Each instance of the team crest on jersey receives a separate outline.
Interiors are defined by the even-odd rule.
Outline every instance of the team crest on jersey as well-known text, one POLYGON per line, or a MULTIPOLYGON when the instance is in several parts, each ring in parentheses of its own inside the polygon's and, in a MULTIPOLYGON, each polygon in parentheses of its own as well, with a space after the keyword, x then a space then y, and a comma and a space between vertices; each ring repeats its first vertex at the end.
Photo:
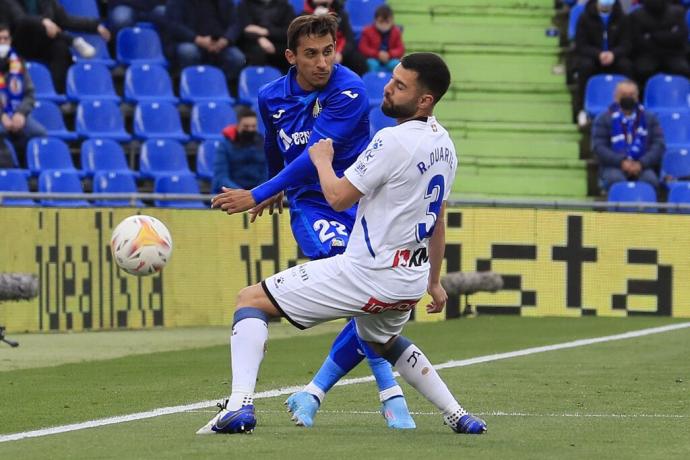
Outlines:
POLYGON ((9 83, 9 92, 12 94, 16 95, 20 95, 22 92, 23 88, 21 80, 18 78, 10 78, 9 83))
POLYGON ((317 118, 320 114, 322 110, 322 106, 318 97, 316 99, 312 112, 312 116, 315 118, 317 118))

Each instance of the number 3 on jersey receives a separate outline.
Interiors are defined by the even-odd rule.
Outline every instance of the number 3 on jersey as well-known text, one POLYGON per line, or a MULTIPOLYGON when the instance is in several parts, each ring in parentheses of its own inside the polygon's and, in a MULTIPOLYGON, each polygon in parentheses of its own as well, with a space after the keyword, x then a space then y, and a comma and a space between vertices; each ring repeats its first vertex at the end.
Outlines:
POLYGON ((323 243, 329 240, 338 234, 342 236, 347 236, 348 234, 346 226, 339 222, 335 221, 328 221, 324 219, 320 219, 314 222, 313 227, 314 231, 318 232, 319 239, 323 243))
POLYGON ((430 237, 433 233, 438 216, 441 210, 445 188, 445 183, 443 175, 437 175, 432 177, 427 187, 426 193, 424 197, 425 202, 431 200, 426 209, 426 217, 424 221, 419 223, 416 228, 416 239, 418 243, 430 237))

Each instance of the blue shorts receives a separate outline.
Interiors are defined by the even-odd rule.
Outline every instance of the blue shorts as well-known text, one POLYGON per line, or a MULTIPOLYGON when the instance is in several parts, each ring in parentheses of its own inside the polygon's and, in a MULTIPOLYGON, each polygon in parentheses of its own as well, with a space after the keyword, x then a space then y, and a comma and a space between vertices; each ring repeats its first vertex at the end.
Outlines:
POLYGON ((295 239, 305 256, 311 259, 320 259, 343 253, 348 243, 350 234, 354 225, 357 209, 356 205, 345 211, 339 212, 332 209, 325 199, 311 196, 292 200, 290 206, 291 227, 295 239))

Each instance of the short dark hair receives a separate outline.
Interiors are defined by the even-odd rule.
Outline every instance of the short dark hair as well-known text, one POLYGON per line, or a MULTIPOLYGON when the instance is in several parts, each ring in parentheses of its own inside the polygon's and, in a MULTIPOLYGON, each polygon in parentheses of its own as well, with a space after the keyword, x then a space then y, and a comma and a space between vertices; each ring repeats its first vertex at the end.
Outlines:
POLYGON ((9 24, 8 23, 0 22, 0 31, 6 30, 11 32, 11 28, 9 24))
POLYGON ((338 25, 337 16, 330 14, 325 14, 323 15, 305 15, 299 16, 292 21, 289 26, 287 32, 287 48, 296 53, 300 37, 310 36, 321 37, 330 34, 335 42, 338 25))
POLYGON ((391 7, 386 4, 381 4, 375 11, 374 18, 377 19, 387 20, 393 17, 393 11, 391 7))
POLYGON ((240 108, 239 108, 237 113, 237 117, 238 123, 241 119, 245 118, 250 117, 257 117, 257 115, 255 111, 248 107, 242 107, 240 108))
POLYGON ((434 99, 434 104, 438 103, 449 88, 451 79, 450 72, 446 64, 440 56, 436 54, 427 52, 410 53, 401 59, 401 64, 403 68, 417 72, 417 78, 421 85, 430 91, 434 99))

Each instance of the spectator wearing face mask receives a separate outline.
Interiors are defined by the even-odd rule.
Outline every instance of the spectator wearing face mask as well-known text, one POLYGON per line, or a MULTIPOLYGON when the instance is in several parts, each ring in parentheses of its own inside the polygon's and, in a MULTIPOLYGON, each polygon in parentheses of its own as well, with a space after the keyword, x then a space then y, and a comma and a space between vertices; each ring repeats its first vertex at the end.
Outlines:
POLYGON ((584 127, 588 122, 587 114, 582 110, 587 82, 591 76, 602 73, 617 73, 632 78, 632 64, 629 57, 631 50, 631 37, 628 17, 624 13, 618 0, 589 0, 577 24, 575 43, 574 69, 577 75, 578 89, 578 124, 584 127))
POLYGON ((12 47, 12 41, 9 26, 5 24, 0 24, 0 138, 8 137, 14 142, 17 150, 21 152, 28 138, 47 135, 44 127, 30 116, 35 101, 34 96, 34 86, 22 60, 12 47))
POLYGON ((658 184, 657 172, 665 149, 663 131, 655 115, 646 111, 639 101, 639 93, 637 85, 631 79, 618 84, 615 91, 615 101, 608 110, 597 117, 592 125, 592 150, 599 161, 600 181, 603 189, 608 190, 613 183, 624 181, 644 181, 656 188, 658 184))
POLYGON ((633 62, 637 82, 643 87, 653 74, 661 72, 680 75, 690 78, 690 66, 686 59, 688 35, 688 29, 685 20, 685 12, 681 6, 673 5, 668 0, 644 0, 641 7, 632 12, 630 16, 631 20, 633 44, 633 62))
POLYGON ((257 133, 257 115, 252 109, 242 109, 238 115, 238 121, 236 125, 230 125, 223 130, 225 138, 216 151, 214 159, 214 176, 212 182, 212 193, 221 193, 221 187, 239 189, 251 189, 267 180, 267 165, 263 147, 263 137, 257 133))
POLYGON ((374 19, 374 23, 368 26, 362 31, 362 35, 359 43, 359 50, 366 59, 369 70, 376 72, 381 71, 392 72, 393 68, 398 64, 405 51, 400 28, 394 22, 394 17, 392 9, 385 4, 378 7, 375 12, 374 19))

